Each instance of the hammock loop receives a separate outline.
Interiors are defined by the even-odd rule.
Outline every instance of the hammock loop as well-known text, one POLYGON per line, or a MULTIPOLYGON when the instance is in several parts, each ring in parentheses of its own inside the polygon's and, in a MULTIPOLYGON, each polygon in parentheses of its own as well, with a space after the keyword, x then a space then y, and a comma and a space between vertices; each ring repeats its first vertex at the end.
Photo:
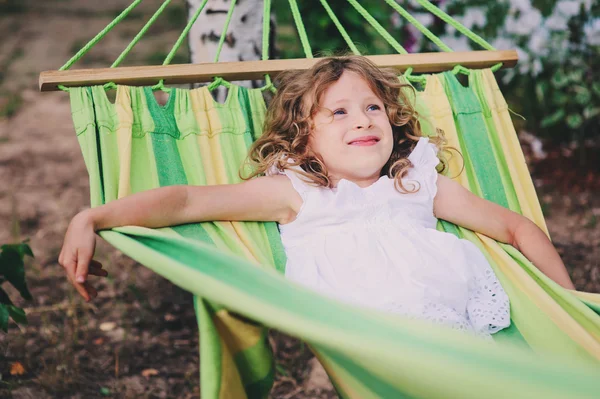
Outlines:
POLYGON ((221 77, 217 76, 218 77, 215 77, 213 82, 209 85, 208 86, 209 91, 211 91, 220 86, 221 85, 229 89, 230 87, 231 89, 231 83, 225 80, 221 77))
POLYGON ((103 85, 104 90, 107 91, 112 89, 116 89, 117 87, 117 85, 113 82, 107 82, 107 83, 103 85))
POLYGON ((503 64, 504 63, 500 62, 494 65, 490 68, 492 72, 495 72, 500 69, 503 65, 503 64))
POLYGON ((468 76, 469 74, 470 76, 470 71, 469 69, 462 66, 462 65, 459 64, 453 67, 452 72, 455 75, 461 73, 468 76))
POLYGON ((70 88, 63 85, 59 85, 56 87, 61 90, 66 92, 70 92, 70 88))
POLYGON ((269 74, 266 74, 264 75, 265 85, 259 89, 262 91, 264 91, 269 90, 274 93, 276 92, 276 89, 273 84, 271 78, 269 74))
POLYGON ((404 78, 411 82, 415 82, 424 85, 426 84, 426 77, 422 75, 420 76, 416 76, 412 75, 413 68, 409 67, 403 74, 404 78))
POLYGON ((153 91, 160 90, 164 92, 169 93, 171 92, 171 89, 164 86, 164 79, 160 79, 158 83, 156 85, 152 86, 152 89, 153 91))

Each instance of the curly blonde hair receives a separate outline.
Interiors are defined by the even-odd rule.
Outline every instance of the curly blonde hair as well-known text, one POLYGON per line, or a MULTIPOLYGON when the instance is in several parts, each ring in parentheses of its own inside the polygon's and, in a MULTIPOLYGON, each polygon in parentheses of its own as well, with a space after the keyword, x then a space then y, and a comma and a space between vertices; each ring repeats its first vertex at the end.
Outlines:
MULTIPOLYGON (((412 90, 414 99, 414 89, 411 85, 400 83, 396 70, 380 68, 364 56, 327 57, 319 61, 310 69, 301 71, 293 70, 283 72, 276 79, 278 89, 268 108, 262 136, 256 140, 250 149, 246 164, 250 165, 250 175, 242 178, 246 180, 265 173, 274 168, 282 170, 299 165, 307 182, 318 186, 331 188, 332 184, 323 160, 310 149, 309 137, 313 129, 312 118, 319 109, 321 97, 332 84, 339 80, 344 71, 352 71, 364 79, 372 90, 384 104, 392 128, 393 138, 393 149, 388 162, 383 166, 380 175, 394 178, 397 190, 404 192, 414 192, 419 189, 407 190, 403 185, 401 180, 412 166, 408 158, 422 134, 417 112, 411 103, 405 90, 412 90)), ((438 130, 438 135, 429 139, 440 148, 446 143, 441 131, 438 130)), ((446 168, 446 162, 442 159, 440 173, 446 168)))

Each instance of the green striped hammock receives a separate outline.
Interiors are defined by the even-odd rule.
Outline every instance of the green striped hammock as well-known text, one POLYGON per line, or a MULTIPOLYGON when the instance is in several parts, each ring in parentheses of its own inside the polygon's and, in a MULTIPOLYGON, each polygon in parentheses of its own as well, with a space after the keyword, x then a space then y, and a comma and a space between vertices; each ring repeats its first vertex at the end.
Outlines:
MULTIPOLYGON (((512 247, 443 221, 438 228, 474 242, 484 253, 511 299, 511 327, 493 335, 494 342, 483 342, 442 326, 357 308, 324 297, 284 279, 285 257, 276 224, 251 222, 213 222, 152 229, 130 226, 100 232, 102 237, 134 259, 194 294, 200 334, 201 398, 267 398, 276 370, 267 338, 267 328, 275 328, 306 341, 323 364, 341 398, 593 398, 600 393, 600 295, 565 290, 540 272, 512 247)), ((91 205, 97 206, 139 191, 176 184, 205 185, 239 183, 238 170, 252 142, 260 135, 266 109, 261 90, 231 85, 224 104, 214 101, 207 86, 191 90, 173 89, 165 106, 157 104, 151 87, 118 86, 115 103, 110 103, 102 86, 70 88, 73 120, 90 177, 91 205)), ((546 231, 540 207, 504 100, 491 70, 471 70, 468 87, 463 86, 451 71, 427 76, 425 88, 414 97, 425 135, 435 134, 435 127, 443 129, 450 144, 462 151, 466 170, 455 179, 475 193, 525 215, 546 231)), ((448 174, 455 177, 461 163, 457 159, 451 160, 448 174)))

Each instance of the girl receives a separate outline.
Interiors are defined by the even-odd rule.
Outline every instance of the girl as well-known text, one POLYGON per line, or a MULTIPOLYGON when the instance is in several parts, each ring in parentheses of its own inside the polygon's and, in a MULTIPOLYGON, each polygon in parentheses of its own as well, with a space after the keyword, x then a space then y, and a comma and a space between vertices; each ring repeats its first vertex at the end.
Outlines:
POLYGON ((263 135, 251 148, 249 159, 253 172, 240 184, 209 186, 171 186, 140 193, 77 214, 70 223, 59 259, 71 282, 87 301, 98 294, 87 280, 87 275, 106 276, 101 264, 93 260, 96 231, 124 225, 139 225, 153 228, 195 222, 221 220, 278 222, 287 257, 286 277, 330 296, 359 305, 438 322, 486 337, 511 324, 508 299, 483 254, 471 243, 435 229, 437 217, 514 246, 551 278, 565 288, 575 289, 559 256, 543 232, 526 218, 478 197, 443 175, 438 175, 438 151, 443 145, 443 137, 429 139, 422 136, 416 114, 394 72, 380 69, 361 56, 325 58, 308 71, 289 71, 281 76, 278 90, 269 108, 263 135))

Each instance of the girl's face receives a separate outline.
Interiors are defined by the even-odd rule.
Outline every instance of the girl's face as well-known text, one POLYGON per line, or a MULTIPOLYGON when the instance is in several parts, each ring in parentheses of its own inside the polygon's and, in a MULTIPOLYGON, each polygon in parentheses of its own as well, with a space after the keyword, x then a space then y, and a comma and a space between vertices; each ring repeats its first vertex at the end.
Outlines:
POLYGON ((324 92, 321 99, 321 108, 313 118, 313 129, 309 138, 310 149, 321 157, 329 173, 333 186, 337 186, 339 180, 344 179, 352 181, 361 187, 367 187, 379 179, 381 170, 391 156, 393 145, 392 128, 383 103, 371 89, 365 80, 352 71, 344 71, 341 77, 324 92))

